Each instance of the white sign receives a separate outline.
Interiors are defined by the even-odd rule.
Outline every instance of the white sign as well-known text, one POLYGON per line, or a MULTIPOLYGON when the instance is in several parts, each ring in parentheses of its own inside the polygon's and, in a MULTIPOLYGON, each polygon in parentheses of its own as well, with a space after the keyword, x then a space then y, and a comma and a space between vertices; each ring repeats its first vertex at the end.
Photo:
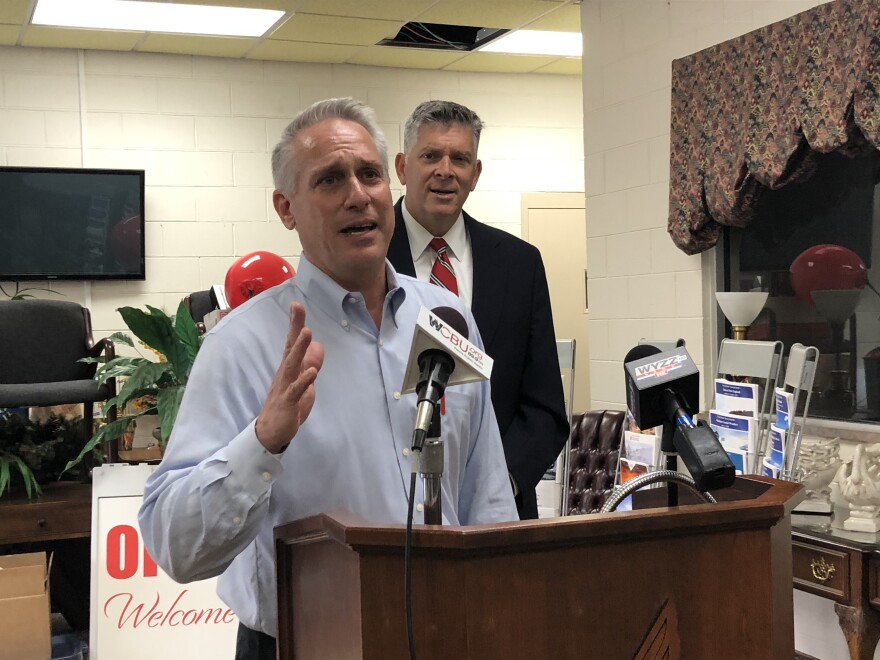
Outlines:
POLYGON ((235 654, 238 619, 216 594, 216 578, 182 585, 176 583, 159 568, 143 546, 137 521, 145 482, 154 466, 114 464, 97 467, 93 473, 90 638, 90 659, 95 660, 157 660, 189 660, 193 658, 232 659, 235 654))

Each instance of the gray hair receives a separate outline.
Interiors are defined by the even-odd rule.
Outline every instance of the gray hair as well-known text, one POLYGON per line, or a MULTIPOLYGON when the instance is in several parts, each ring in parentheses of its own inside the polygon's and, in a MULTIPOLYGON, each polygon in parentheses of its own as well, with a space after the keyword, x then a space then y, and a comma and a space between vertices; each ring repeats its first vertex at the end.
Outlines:
POLYGON ((404 132, 404 152, 408 154, 417 141, 419 132, 423 125, 430 123, 439 124, 445 127, 450 127, 457 124, 470 128, 473 134, 475 151, 478 150, 480 135, 484 125, 478 114, 465 106, 451 101, 431 100, 419 104, 414 110, 406 122, 404 132))
POLYGON ((293 193, 297 166, 294 148, 294 138, 303 130, 328 119, 340 119, 352 121, 362 126, 373 139, 377 148, 383 175, 388 176, 387 142, 372 108, 361 102, 350 97, 328 99, 316 102, 298 114, 282 132, 281 138, 273 150, 271 160, 273 182, 276 189, 287 194, 293 193))

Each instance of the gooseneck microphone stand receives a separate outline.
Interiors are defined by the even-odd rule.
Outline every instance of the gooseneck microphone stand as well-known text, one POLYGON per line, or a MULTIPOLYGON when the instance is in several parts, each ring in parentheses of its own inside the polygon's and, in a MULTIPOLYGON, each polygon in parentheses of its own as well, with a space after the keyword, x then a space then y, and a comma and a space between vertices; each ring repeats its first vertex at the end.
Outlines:
POLYGON ((425 498, 423 511, 425 524, 442 525, 441 485, 444 462, 444 450, 441 438, 441 420, 440 409, 442 402, 433 407, 432 415, 425 439, 419 447, 417 442, 413 448, 405 547, 405 572, 404 579, 406 627, 410 660, 417 660, 412 619, 411 574, 412 525, 417 473, 423 477, 425 498))
POLYGON ((424 523, 431 525, 442 525, 442 517, 441 484, 444 465, 444 448, 440 433, 441 423, 440 423, 439 405, 435 407, 427 438, 418 461, 418 473, 423 476, 425 497, 424 506, 424 523))

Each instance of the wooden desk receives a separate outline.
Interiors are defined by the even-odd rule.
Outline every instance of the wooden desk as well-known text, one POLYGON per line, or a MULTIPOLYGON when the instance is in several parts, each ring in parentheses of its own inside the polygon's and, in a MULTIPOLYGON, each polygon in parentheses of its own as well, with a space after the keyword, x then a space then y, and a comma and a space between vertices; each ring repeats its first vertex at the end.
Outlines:
POLYGON ((872 660, 880 635, 880 534, 859 533, 841 529, 847 513, 839 510, 834 517, 792 515, 792 555, 794 588, 834 601, 839 624, 844 634, 852 660, 872 660))
POLYGON ((92 487, 90 483, 64 482, 53 482, 42 487, 43 496, 30 502, 26 497, 0 499, 0 545, 31 542, 88 537, 91 532, 92 487))

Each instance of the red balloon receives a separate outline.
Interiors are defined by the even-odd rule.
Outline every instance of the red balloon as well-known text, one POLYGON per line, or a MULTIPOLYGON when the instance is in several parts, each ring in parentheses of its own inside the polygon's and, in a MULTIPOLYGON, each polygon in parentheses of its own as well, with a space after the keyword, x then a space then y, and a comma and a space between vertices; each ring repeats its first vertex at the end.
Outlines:
POLYGON ((116 223, 111 230, 109 238, 111 253, 116 264, 127 270, 137 269, 140 265, 142 240, 141 233, 141 219, 139 215, 133 215, 125 218, 116 223))
POLYGON ((277 254, 265 251, 257 251, 245 255, 237 259, 227 271, 225 278, 225 291, 228 303, 232 309, 236 307, 265 290, 294 277, 295 271, 291 264, 277 254))
POLYGON ((796 294, 804 301, 813 304, 812 292, 818 290, 863 289, 868 280, 868 272, 862 259, 850 249, 832 244, 821 244, 809 248, 800 254, 792 263, 789 270, 791 284, 796 294))

